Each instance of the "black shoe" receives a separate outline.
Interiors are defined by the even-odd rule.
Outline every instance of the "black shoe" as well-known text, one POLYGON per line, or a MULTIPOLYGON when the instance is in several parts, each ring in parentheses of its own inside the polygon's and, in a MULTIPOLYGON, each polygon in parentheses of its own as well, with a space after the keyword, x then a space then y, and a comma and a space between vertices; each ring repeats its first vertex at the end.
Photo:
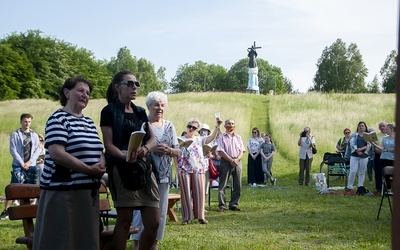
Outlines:
POLYGON ((1 213, 0 218, 2 220, 4 220, 9 218, 8 212, 9 211, 5 210, 1 213))
POLYGON ((234 211, 241 211, 241 209, 237 207, 229 207, 229 210, 234 211))

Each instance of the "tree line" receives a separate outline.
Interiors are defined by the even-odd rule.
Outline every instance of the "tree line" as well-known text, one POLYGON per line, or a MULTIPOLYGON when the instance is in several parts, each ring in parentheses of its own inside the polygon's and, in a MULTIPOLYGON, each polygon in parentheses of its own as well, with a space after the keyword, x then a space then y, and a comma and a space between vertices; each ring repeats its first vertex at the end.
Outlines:
MULTIPOLYGON (((67 78, 79 75, 83 76, 93 83, 94 87, 91 98, 104 98, 108 86, 113 75, 122 70, 129 70, 133 72, 141 83, 141 96, 155 90, 173 93, 177 93, 197 91, 242 91, 247 88, 248 76, 248 58, 241 59, 228 70, 220 65, 209 64, 197 60, 193 65, 185 64, 179 66, 175 75, 169 83, 165 76, 166 67, 155 69, 154 64, 144 58, 136 59, 127 47, 120 48, 116 56, 108 60, 96 60, 94 53, 84 48, 80 48, 68 42, 49 36, 44 36, 40 30, 29 30, 21 33, 15 32, 0 39, 0 101, 16 99, 39 98, 57 100, 59 88, 67 78)), ((317 64, 318 69, 314 79, 314 85, 308 91, 361 93, 370 92, 376 93, 380 92, 391 93, 395 91, 396 52, 392 50, 381 70, 382 83, 378 82, 377 75, 372 83, 365 84, 365 78, 368 72, 363 62, 362 57, 354 43, 348 47, 339 38, 333 45, 323 51, 322 55, 317 64)), ((296 93, 290 79, 284 77, 282 70, 278 67, 270 64, 265 60, 257 58, 260 93, 265 94, 272 90, 277 94, 290 93, 296 93)))

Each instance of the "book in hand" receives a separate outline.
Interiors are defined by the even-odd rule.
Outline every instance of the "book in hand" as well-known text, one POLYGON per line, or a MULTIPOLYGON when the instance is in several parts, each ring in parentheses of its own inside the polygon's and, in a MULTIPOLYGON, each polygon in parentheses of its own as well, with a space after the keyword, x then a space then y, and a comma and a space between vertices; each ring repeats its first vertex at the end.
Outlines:
POLYGON ((204 154, 208 154, 210 152, 214 153, 217 147, 217 144, 213 146, 212 147, 206 144, 204 144, 202 148, 203 150, 203 152, 204 154))
POLYGON ((193 140, 191 139, 186 139, 186 140, 180 137, 178 137, 178 142, 180 147, 188 148, 193 142, 193 140))
POLYGON ((374 131, 367 133, 368 132, 364 132, 363 136, 365 141, 370 142, 376 142, 380 141, 378 139, 375 131, 374 131))
POLYGON ((144 127, 145 123, 143 123, 140 130, 139 131, 135 131, 131 133, 126 156, 126 161, 129 161, 132 151, 138 149, 141 144, 143 139, 146 134, 144 127))

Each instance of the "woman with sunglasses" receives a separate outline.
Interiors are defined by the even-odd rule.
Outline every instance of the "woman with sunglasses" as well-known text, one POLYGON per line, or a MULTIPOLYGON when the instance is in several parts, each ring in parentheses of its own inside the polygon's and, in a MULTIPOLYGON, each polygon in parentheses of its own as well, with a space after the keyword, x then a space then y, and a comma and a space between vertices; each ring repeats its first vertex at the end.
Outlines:
POLYGON ((261 137, 259 129, 255 126, 252 130, 252 137, 249 138, 247 146, 248 152, 249 152, 248 157, 248 169, 247 167, 248 184, 251 185, 256 186, 256 184, 263 184, 264 182, 264 174, 263 174, 261 158, 260 152, 261 146, 264 142, 264 139, 261 137))
POLYGON ((126 189, 119 174, 118 167, 126 165, 127 151, 130 135, 132 132, 140 130, 143 123, 145 123, 145 127, 146 135, 143 140, 140 147, 132 152, 129 162, 133 163, 139 158, 145 159, 156 145, 156 140, 153 131, 149 127, 148 118, 144 108, 135 105, 132 101, 136 99, 138 89, 140 85, 133 73, 128 71, 123 71, 118 73, 113 77, 112 81, 107 90, 107 98, 108 104, 101 112, 100 124, 107 156, 107 172, 109 175, 109 185, 114 205, 117 212, 117 217, 115 226, 113 239, 114 249, 126 249, 126 243, 133 216, 133 210, 140 210, 141 214, 141 218, 144 226, 140 237, 139 246, 140 249, 150 249, 156 238, 160 220, 159 205, 159 192, 155 176, 152 172, 150 178, 146 180, 150 183, 150 187, 145 186, 138 190, 134 191, 126 189))
POLYGON ((350 157, 350 147, 348 147, 349 143, 350 145, 351 131, 349 128, 345 128, 343 132, 344 136, 339 139, 336 145, 337 151, 337 152, 341 154, 344 159, 346 159, 346 165, 349 165, 350 157))
POLYGON ((219 132, 219 127, 222 122, 218 117, 217 120, 217 124, 212 133, 208 136, 201 137, 195 135, 201 125, 200 120, 192 118, 188 121, 186 135, 182 136, 181 139, 186 140, 192 140, 193 142, 186 148, 181 146, 181 151, 178 160, 178 177, 180 185, 180 189, 182 209, 182 225, 187 225, 193 218, 197 219, 202 224, 207 224, 208 222, 205 218, 205 212, 204 208, 205 200, 205 173, 208 169, 208 165, 205 164, 204 156, 202 147, 215 139, 219 132))

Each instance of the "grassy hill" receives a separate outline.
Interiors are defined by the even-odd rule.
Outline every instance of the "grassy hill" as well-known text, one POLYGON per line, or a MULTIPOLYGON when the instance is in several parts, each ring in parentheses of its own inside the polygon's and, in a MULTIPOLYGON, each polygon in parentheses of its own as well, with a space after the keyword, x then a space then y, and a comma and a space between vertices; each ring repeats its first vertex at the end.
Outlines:
MULTIPOLYGON (((214 127, 214 112, 220 112, 223 120, 230 118, 234 119, 237 127, 236 132, 241 135, 246 146, 253 127, 258 127, 261 131, 272 134, 277 150, 272 171, 278 179, 278 188, 256 189, 247 187, 247 157, 244 157, 243 182, 244 186, 241 204, 243 211, 238 214, 229 213, 223 214, 215 212, 217 203, 213 203, 206 216, 210 225, 188 225, 183 232, 180 223, 168 223, 165 239, 160 245, 160 249, 345 249, 388 249, 390 245, 390 214, 384 209, 381 220, 375 220, 380 199, 376 197, 353 197, 326 195, 316 195, 316 190, 312 187, 297 187, 298 165, 298 136, 303 127, 310 126, 319 151, 315 156, 312 167, 312 173, 317 173, 324 152, 334 152, 337 140, 342 136, 343 129, 347 127, 355 131, 358 121, 365 121, 369 127, 377 128, 377 124, 382 120, 393 123, 395 116, 395 94, 315 94, 268 96, 237 93, 187 93, 181 94, 169 95, 169 103, 164 118, 173 122, 179 134, 185 130, 186 122, 193 116, 214 127)), ((34 116, 32 127, 36 132, 44 134, 44 126, 49 115, 60 107, 59 103, 46 100, 33 100, 24 100, 0 102, 0 152, 0 190, 10 182, 11 157, 9 151, 9 135, 20 126, 19 117, 21 113, 30 113, 34 116)), ((20 222, 9 222, 6 225, 12 232, 0 232, 0 238, 8 247, 3 249, 15 248, 14 239, 21 231, 20 222)), ((92 118, 98 126, 100 110, 106 105, 106 100, 91 100, 84 114, 92 118)), ((134 103, 144 106, 144 98, 140 97, 134 103)), ((366 181, 367 188, 374 191, 374 185, 366 181)), ((215 190, 212 196, 215 202, 216 196, 215 190)))

